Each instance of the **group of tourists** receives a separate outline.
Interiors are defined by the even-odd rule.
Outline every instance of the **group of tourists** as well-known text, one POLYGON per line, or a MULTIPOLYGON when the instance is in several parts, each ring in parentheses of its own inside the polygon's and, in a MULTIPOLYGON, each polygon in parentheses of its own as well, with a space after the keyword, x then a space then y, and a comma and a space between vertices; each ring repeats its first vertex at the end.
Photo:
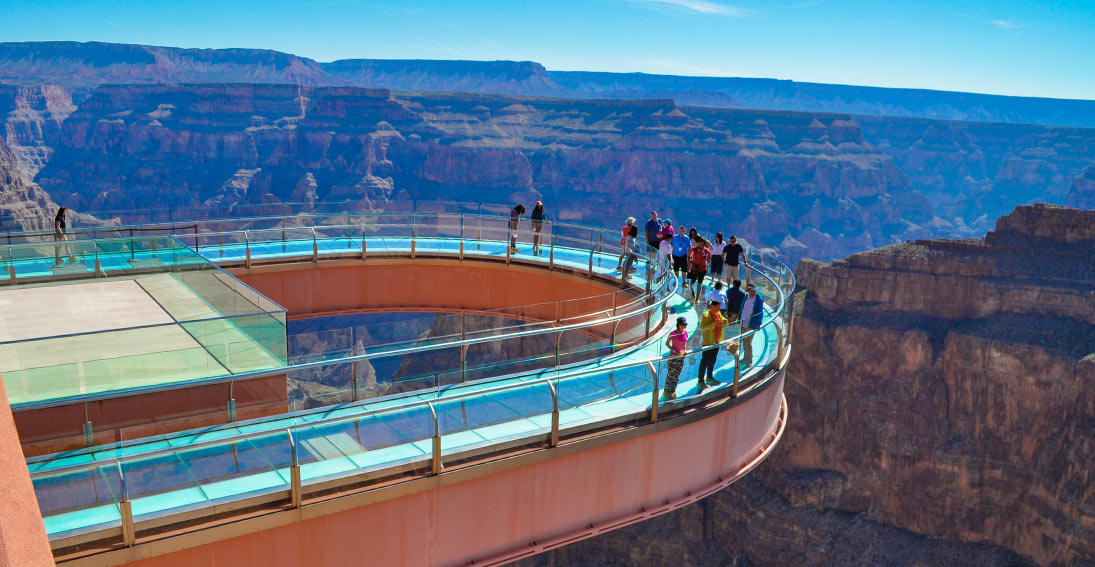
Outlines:
MULTIPOLYGON (((621 231, 620 252, 617 267, 624 281, 629 281, 639 255, 645 253, 649 261, 655 261, 664 271, 672 270, 683 284, 682 290, 694 304, 705 305, 699 327, 702 351, 697 377, 699 390, 719 383, 714 372, 725 329, 736 323, 742 333, 759 330, 763 320, 764 298, 753 283, 748 283, 742 288, 742 275, 748 281, 748 261, 744 248, 732 234, 726 241, 722 232, 715 233, 713 242, 698 232, 695 227, 689 228, 682 224, 674 228, 672 219, 661 219, 656 211, 652 211, 642 230, 646 246, 639 244, 639 231, 635 217, 628 217, 621 231), (712 283, 709 290, 704 282, 712 283)), ((668 336, 665 345, 669 350, 668 373, 663 394, 666 400, 674 399, 690 336, 686 317, 677 317, 675 329, 668 336)), ((534 233, 533 254, 540 254, 541 231, 545 217, 542 203, 538 200, 531 216, 534 233)), ((511 249, 517 253, 517 226, 526 208, 519 204, 510 211, 511 249)), ((741 365, 752 365, 752 334, 743 339, 741 365)))

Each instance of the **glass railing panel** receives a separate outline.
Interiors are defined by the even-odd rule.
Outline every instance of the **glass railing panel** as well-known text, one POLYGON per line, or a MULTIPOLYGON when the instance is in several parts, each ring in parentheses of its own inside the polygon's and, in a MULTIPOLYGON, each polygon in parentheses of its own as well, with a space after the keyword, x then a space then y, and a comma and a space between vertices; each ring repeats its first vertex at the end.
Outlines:
POLYGON ((32 481, 47 534, 52 539, 97 530, 121 527, 121 517, 118 504, 122 499, 122 487, 117 467, 113 462, 105 465, 53 474, 36 476, 32 481))
POLYGON ((211 446, 191 451, 179 451, 178 456, 186 465, 188 475, 194 479, 206 499, 212 503, 220 503, 247 498, 261 494, 280 493, 289 488, 289 478, 284 469, 291 461, 285 461, 285 453, 288 446, 288 435, 283 432, 228 444, 211 446))
POLYGON ((510 390, 486 392, 480 396, 454 401, 441 401, 435 404, 442 428, 442 451, 445 456, 444 464, 449 465, 480 458, 485 454, 543 445, 551 427, 552 398, 550 389, 545 382, 510 390))
MULTIPOLYGON (((373 415, 357 419, 340 421, 312 428, 316 436, 302 445, 323 456, 324 463, 313 465, 316 474, 309 479, 319 479, 323 476, 357 474, 362 474, 385 469, 385 476, 391 476, 424 471, 429 467, 430 452, 414 442, 401 431, 394 429, 379 416, 373 415)), ((417 419, 429 419, 432 437, 432 418, 427 413, 413 413, 417 419)))

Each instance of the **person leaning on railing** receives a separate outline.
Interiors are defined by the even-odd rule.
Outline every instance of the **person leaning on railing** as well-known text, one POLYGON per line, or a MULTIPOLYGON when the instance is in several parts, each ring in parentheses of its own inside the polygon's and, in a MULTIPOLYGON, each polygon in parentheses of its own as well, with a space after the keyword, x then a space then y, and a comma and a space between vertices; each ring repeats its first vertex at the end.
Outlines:
POLYGON ((526 211, 524 205, 519 204, 511 209, 509 224, 510 232, 511 230, 510 247, 514 253, 519 252, 517 245, 518 231, 518 226, 520 218, 526 211))
POLYGON ((763 315, 764 297, 758 294, 756 285, 750 284, 746 287, 747 295, 742 306, 741 317, 741 332, 755 331, 753 335, 744 338, 744 355, 741 363, 743 367, 751 365, 752 361, 752 341, 757 335, 762 323, 763 315))
POLYGON ((543 224, 546 218, 545 211, 542 201, 538 200, 535 205, 530 217, 534 233, 533 236, 533 255, 542 255, 542 250, 539 248, 541 243, 543 224))
POLYGON ((684 355, 686 351, 688 342, 687 319, 682 316, 676 319, 676 329, 669 334, 665 343, 671 357, 667 361, 668 370, 663 394, 666 400, 672 400, 676 398, 675 391, 684 362, 684 355))

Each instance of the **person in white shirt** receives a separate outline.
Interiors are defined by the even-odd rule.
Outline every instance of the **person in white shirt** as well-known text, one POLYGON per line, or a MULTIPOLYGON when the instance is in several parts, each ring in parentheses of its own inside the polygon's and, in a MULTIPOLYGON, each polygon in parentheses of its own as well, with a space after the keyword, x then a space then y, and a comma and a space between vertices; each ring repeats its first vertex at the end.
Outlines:
MULTIPOLYGON (((717 232, 715 236, 715 240, 712 246, 712 257, 709 271, 711 279, 715 281, 723 281, 724 263, 723 255, 727 244, 724 240, 722 232, 717 232)), ((721 304, 725 307, 725 301, 721 304)))
POLYGON ((762 322, 764 297, 757 293, 757 288, 753 283, 746 286, 747 295, 742 306, 741 317, 741 332, 745 333, 751 330, 756 332, 749 336, 743 339, 744 353, 742 365, 747 366, 752 364, 752 345, 753 339, 760 335, 759 330, 762 322))
MULTIPOLYGON (((662 237, 660 241, 657 256, 658 265, 662 273, 668 273, 672 266, 672 249, 671 238, 666 238, 662 237)), ((666 291, 671 290, 671 279, 666 276, 666 291)))
POLYGON ((723 283, 720 281, 716 281, 714 287, 707 292, 705 300, 709 304, 713 301, 719 302, 720 306, 727 306, 727 298, 726 294, 723 290, 723 283))

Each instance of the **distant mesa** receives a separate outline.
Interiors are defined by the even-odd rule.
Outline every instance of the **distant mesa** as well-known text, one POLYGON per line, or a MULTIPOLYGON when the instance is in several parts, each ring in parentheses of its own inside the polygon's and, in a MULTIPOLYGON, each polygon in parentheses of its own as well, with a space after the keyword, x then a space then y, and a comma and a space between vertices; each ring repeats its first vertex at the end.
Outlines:
POLYGON ((260 49, 194 49, 94 42, 0 42, 0 82, 19 84, 55 84, 70 87, 88 87, 108 83, 179 83, 224 82, 378 87, 401 91, 461 92, 591 99, 671 99, 682 105, 915 117, 935 119, 1095 127, 1095 101, 1017 97, 916 89, 898 89, 749 78, 662 75, 576 71, 549 71, 537 62, 522 61, 401 60, 347 59, 324 63, 286 53, 260 49))

